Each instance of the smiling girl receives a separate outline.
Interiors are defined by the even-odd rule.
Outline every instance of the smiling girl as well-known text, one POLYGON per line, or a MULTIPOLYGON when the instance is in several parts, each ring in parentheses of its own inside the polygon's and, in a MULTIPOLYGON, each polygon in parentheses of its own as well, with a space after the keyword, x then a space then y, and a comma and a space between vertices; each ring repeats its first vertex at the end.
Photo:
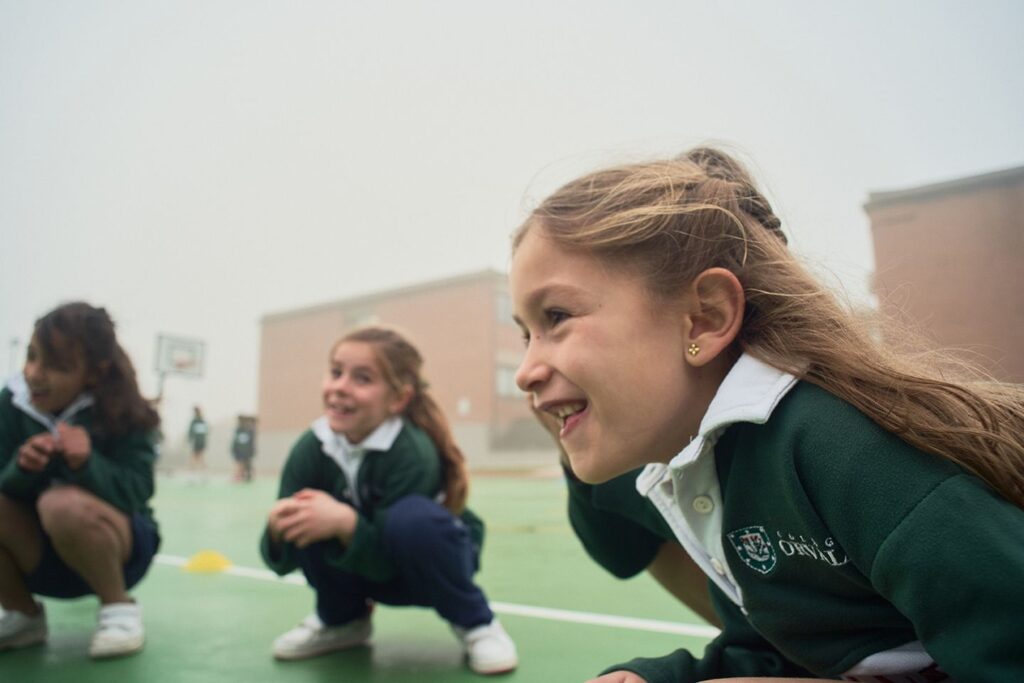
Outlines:
POLYGON ((141 607, 126 592, 144 576, 161 541, 148 502, 154 491, 155 440, 159 417, 140 394, 130 360, 116 340, 113 322, 105 310, 85 303, 69 303, 50 312, 36 322, 23 371, 0 394, 0 606, 0 650, 24 647, 45 642, 48 630, 43 606, 32 594, 62 599, 95 594, 100 603, 97 627, 88 649, 93 658, 130 654, 144 647, 141 607))
MULTIPOLYGON (((780 238, 779 222, 740 164, 718 150, 702 148, 672 159, 606 169, 571 182, 546 199, 515 235, 510 282, 515 314, 528 345, 516 381, 539 408, 560 420, 559 439, 578 478, 594 485, 645 465, 636 483, 720 593, 743 611, 752 627, 792 662, 819 676, 855 680, 1024 680, 1024 651, 1019 646, 1024 587, 1024 395, 1020 387, 953 378, 960 366, 931 367, 890 347, 900 336, 881 337, 863 324, 801 267, 780 238)), ((702 663, 683 650, 663 658, 637 660, 609 668, 600 683, 664 683, 757 673, 729 656, 702 663)))
POLYGON ((361 645, 370 639, 372 603, 430 606, 449 623, 464 648, 469 668, 480 674, 504 673, 517 667, 516 647, 493 614, 481 589, 473 583, 483 537, 483 522, 465 507, 469 484, 463 456, 454 441, 445 417, 428 392, 420 373, 423 360, 417 350, 396 331, 370 326, 349 333, 332 347, 322 389, 324 412, 294 445, 282 473, 278 502, 272 507, 260 549, 269 567, 281 575, 300 567, 316 594, 316 613, 274 641, 273 653, 280 660, 301 659, 361 645))

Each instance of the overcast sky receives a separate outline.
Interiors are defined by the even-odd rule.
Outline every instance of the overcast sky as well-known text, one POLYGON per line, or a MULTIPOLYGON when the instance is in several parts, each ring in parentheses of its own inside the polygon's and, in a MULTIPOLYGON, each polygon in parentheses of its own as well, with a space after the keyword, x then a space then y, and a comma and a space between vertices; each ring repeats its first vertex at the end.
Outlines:
POLYGON ((723 143, 753 163, 799 253, 827 268, 855 296, 862 296, 872 263, 869 225, 861 207, 870 191, 899 189, 1024 164, 1024 2, 1001 2, 607 2, 343 2, 0 0, 0 336, 4 374, 18 369, 33 320, 62 301, 82 298, 111 309, 146 392, 155 393, 154 348, 158 332, 200 338, 209 345, 204 380, 168 379, 164 429, 183 433, 190 404, 200 401, 214 421, 255 408, 260 316, 274 312, 488 268, 507 269, 509 235, 535 201, 573 175, 600 165, 678 152, 695 143, 723 143))

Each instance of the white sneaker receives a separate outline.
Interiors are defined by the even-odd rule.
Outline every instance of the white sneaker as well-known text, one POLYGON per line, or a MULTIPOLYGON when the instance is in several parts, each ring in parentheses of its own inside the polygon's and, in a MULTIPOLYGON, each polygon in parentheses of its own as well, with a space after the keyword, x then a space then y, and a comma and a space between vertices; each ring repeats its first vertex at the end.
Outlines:
POLYGON ((37 603, 41 611, 36 615, 30 616, 18 611, 5 611, 0 614, 0 651, 27 647, 45 642, 48 632, 45 612, 41 603, 37 603))
POLYGON ((372 632, 372 620, 368 617, 360 618, 338 626, 326 626, 316 614, 307 617, 296 627, 279 636, 273 643, 272 650, 275 658, 282 660, 297 660, 321 655, 362 645, 368 641, 372 632))
POLYGON ((131 654, 142 650, 145 640, 141 606, 136 603, 113 603, 100 606, 97 618, 97 626, 90 643, 89 655, 94 658, 106 658, 131 654))
POLYGON ((510 637, 505 631, 498 620, 494 620, 488 624, 469 629, 452 626, 453 630, 462 643, 465 650, 468 665, 471 670, 479 674, 494 674, 510 672, 518 666, 518 660, 516 646, 510 637))

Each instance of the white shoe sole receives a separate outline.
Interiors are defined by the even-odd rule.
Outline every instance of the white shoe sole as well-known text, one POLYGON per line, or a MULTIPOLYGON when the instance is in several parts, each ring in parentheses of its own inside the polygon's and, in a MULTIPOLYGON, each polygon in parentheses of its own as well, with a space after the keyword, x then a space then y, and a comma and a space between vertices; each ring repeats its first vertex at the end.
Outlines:
POLYGON ((318 647, 299 650, 282 650, 274 649, 273 654, 274 658, 281 661, 293 661, 317 657, 366 645, 368 643, 368 639, 357 642, 340 644, 325 644, 318 647))
POLYGON ((106 659, 135 654, 143 649, 145 642, 144 638, 120 643, 97 646, 90 645, 89 656, 94 659, 106 659))
POLYGON ((47 632, 41 633, 28 633, 17 636, 0 643, 0 651, 25 648, 45 643, 47 639, 47 632))
POLYGON ((476 674, 485 675, 494 675, 508 673, 515 670, 518 666, 518 657, 501 662, 488 664, 487 666, 474 666, 470 663, 468 663, 469 668, 476 674))
POLYGON ((356 624, 344 634, 335 634, 335 638, 325 638, 319 642, 303 645, 301 640, 295 644, 286 642, 279 644, 279 640, 284 640, 290 632, 273 643, 271 649, 274 658, 281 661, 290 661, 306 659, 325 655, 366 645, 370 640, 373 633, 372 623, 366 620, 356 624))

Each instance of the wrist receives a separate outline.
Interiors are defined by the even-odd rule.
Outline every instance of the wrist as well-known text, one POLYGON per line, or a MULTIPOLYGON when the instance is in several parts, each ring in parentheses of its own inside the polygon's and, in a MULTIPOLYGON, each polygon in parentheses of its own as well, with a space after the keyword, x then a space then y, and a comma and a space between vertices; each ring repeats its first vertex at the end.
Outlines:
POLYGON ((348 543, 354 535, 358 522, 358 513, 350 506, 342 504, 343 511, 339 516, 336 536, 343 542, 348 543))
POLYGON ((70 454, 64 453, 64 460, 70 470, 75 471, 80 470, 85 464, 89 458, 89 454, 70 454))

